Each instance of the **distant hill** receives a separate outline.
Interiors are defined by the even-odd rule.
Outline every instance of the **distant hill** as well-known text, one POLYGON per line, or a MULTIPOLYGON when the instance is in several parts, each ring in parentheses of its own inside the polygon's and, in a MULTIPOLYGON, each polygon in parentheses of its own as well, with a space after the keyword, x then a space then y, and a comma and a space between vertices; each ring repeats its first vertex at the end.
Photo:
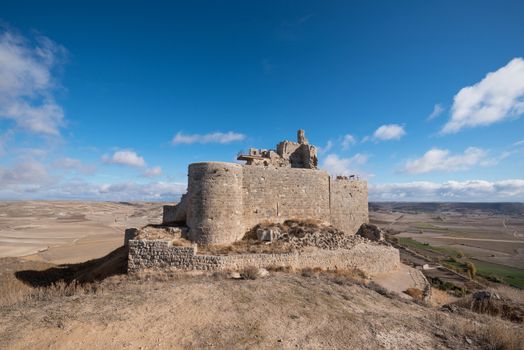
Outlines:
POLYGON ((412 213, 428 212, 429 213, 451 212, 464 213, 488 213, 500 215, 524 215, 524 203, 513 203, 509 202, 493 203, 466 203, 444 202, 370 202, 369 207, 370 211, 396 211, 412 213))

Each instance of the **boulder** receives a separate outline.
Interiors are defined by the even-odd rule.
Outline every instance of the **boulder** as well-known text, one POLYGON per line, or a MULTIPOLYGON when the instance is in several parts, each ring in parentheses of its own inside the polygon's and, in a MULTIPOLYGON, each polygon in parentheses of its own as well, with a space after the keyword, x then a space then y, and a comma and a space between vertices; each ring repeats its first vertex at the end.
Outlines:
POLYGON ((501 299, 499 295, 496 293, 488 291, 482 290, 483 291, 478 291, 472 294, 472 298, 477 301, 490 300, 494 299, 495 300, 499 300, 501 299))
POLYGON ((275 228, 258 228, 256 232, 258 241, 263 241, 272 242, 275 241, 279 236, 280 232, 275 228))
POLYGON ((374 241, 384 241, 385 239, 384 231, 379 228, 378 226, 370 224, 362 224, 356 234, 367 239, 374 241))

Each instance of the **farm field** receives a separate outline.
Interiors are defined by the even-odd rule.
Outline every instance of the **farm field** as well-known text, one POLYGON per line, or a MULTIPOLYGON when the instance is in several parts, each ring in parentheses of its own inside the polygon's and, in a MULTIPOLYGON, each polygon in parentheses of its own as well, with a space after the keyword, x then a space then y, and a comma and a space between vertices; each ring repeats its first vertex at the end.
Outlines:
POLYGON ((386 230, 397 239, 399 244, 415 250, 425 255, 442 260, 453 268, 453 260, 457 260, 456 267, 465 266, 469 260, 476 266, 476 274, 484 278, 499 280, 524 289, 524 204, 516 203, 370 203, 370 221, 386 230))

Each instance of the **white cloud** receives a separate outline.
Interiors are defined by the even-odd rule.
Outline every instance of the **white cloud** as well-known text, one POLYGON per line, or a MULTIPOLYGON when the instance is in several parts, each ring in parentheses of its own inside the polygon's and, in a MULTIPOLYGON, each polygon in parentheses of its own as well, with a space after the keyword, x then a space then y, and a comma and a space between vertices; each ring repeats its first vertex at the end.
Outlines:
POLYGON ((178 132, 173 139, 172 142, 173 145, 182 144, 189 144, 200 143, 204 144, 211 143, 217 143, 224 144, 243 140, 247 137, 243 134, 230 131, 225 133, 221 132, 217 132, 206 134, 183 134, 182 132, 178 132))
MULTIPOLYGON (((132 181, 109 184, 97 184, 80 180, 75 180, 64 182, 54 180, 45 182, 27 182, 35 179, 25 179, 22 181, 18 181, 9 185, 0 186, 0 199, 80 199, 101 200, 124 201, 171 201, 178 200, 182 194, 186 191, 187 185, 182 183, 170 182, 156 182, 140 183, 132 181)), ((2 178, 0 169, 0 180, 2 178)))
POLYGON ((84 164, 81 160, 72 158, 65 157, 57 160, 52 165, 57 168, 76 171, 77 172, 85 174, 93 174, 97 168, 93 165, 84 164))
POLYGON ((343 150, 346 151, 350 148, 350 146, 355 144, 356 143, 356 139, 353 135, 349 134, 348 134, 343 137, 341 145, 343 150))
POLYGON ((444 112, 445 108, 440 104, 435 104, 432 112, 427 118, 427 119, 425 120, 430 121, 436 118, 444 112))
POLYGON ((505 66, 494 72, 489 73, 479 82, 471 86, 463 88, 455 95, 452 110, 452 114, 450 119, 445 125, 441 131, 444 134, 455 133, 464 128, 470 127, 485 126, 510 118, 519 116, 524 113, 524 58, 514 58, 505 66))
POLYGON ((155 166, 157 167, 152 167, 145 170, 143 175, 146 177, 153 177, 162 175, 162 168, 159 166, 155 166))
POLYGON ((10 168, 4 167, 0 167, 0 188, 4 188, 12 186, 26 188, 24 189, 38 187, 42 185, 50 183, 52 179, 47 170, 44 164, 37 161, 28 160, 14 165, 10 168))
POLYGON ((0 118, 11 120, 15 122, 17 126, 33 133, 58 136, 60 127, 64 125, 64 113, 62 107, 56 103, 53 93, 57 86, 56 82, 53 76, 54 70, 61 62, 66 54, 66 50, 46 37, 40 37, 33 43, 21 36, 5 30, 0 36, 0 118))
POLYGON ((396 124, 390 124, 386 125, 381 125, 374 133, 372 137, 373 140, 378 141, 398 140, 403 137, 406 133, 403 126, 396 124))
POLYGON ((130 181, 121 183, 103 185, 99 186, 98 191, 100 195, 106 198, 116 198, 138 200, 160 200, 164 199, 177 198, 186 191, 187 185, 182 183, 162 182, 152 182, 143 184, 130 181))
POLYGON ((484 161, 486 156, 486 151, 475 147, 470 147, 465 150, 463 154, 455 155, 450 154, 449 150, 434 148, 428 151, 420 158, 407 161, 404 167, 404 171, 411 174, 420 174, 438 171, 445 172, 451 172, 465 170, 484 161))
POLYGON ((329 151, 333 146, 333 142, 330 140, 329 139, 324 147, 317 147, 317 150, 319 154, 323 154, 329 151))
POLYGON ((368 159, 368 155, 360 154, 360 153, 350 158, 341 158, 335 154, 329 154, 325 159, 322 165, 322 169, 326 170, 330 174, 334 176, 340 175, 347 176, 356 174, 356 169, 360 165, 362 165, 366 163, 368 159))
POLYGON ((145 167, 146 163, 143 157, 139 156, 136 152, 129 150, 121 150, 115 152, 111 157, 105 156, 101 159, 106 163, 124 165, 136 167, 145 167))
POLYGON ((6 152, 6 146, 8 142, 9 142, 13 135, 13 131, 11 130, 9 130, 4 133, 0 135, 0 156, 3 156, 6 152))
POLYGON ((370 184, 369 189, 370 201, 484 201, 520 201, 524 200, 524 179, 509 179, 505 180, 491 182, 483 180, 451 181, 440 183, 420 181, 418 182, 398 183, 384 184, 370 184))

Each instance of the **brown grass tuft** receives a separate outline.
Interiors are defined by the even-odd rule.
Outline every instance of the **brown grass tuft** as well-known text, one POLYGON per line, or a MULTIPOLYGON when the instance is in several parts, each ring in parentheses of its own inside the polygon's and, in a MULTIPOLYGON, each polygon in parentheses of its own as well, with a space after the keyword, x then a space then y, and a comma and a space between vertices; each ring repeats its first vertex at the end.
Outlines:
POLYGON ((231 244, 214 244, 198 246, 198 254, 211 255, 246 254, 244 253, 259 254, 289 253, 293 250, 290 244, 286 242, 273 242, 270 244, 256 240, 244 239, 243 240, 237 241, 231 244))
POLYGON ((514 322, 520 323, 524 322, 524 307, 518 303, 510 300, 498 299, 490 299, 476 300, 470 296, 463 298, 453 304, 480 314, 485 314, 498 317, 514 322))
POLYGON ((254 266, 246 266, 248 267, 244 267, 240 273, 240 275, 243 279, 250 280, 254 280, 258 278, 259 276, 259 268, 254 266))
POLYGON ((424 297, 423 292, 423 291, 417 288, 408 288, 408 289, 404 291, 404 293, 410 296, 415 300, 417 300, 422 301, 424 297))
POLYGON ((435 324, 443 328, 451 330, 454 335, 466 339, 475 340, 479 348, 487 349, 508 350, 522 350, 523 346, 522 339, 524 339, 524 328, 498 318, 484 319, 482 321, 469 319, 455 314, 446 314, 439 312, 434 314, 435 324))

